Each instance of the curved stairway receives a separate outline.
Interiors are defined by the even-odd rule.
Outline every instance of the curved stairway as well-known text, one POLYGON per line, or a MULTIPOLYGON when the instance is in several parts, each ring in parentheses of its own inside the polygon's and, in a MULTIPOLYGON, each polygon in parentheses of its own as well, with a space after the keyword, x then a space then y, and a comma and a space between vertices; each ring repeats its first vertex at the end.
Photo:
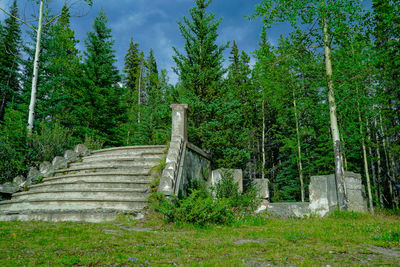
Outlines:
POLYGON ((92 151, 89 156, 82 157, 78 162, 70 163, 67 169, 56 170, 54 176, 43 179, 43 183, 29 186, 29 190, 13 194, 12 199, 0 202, 0 221, 7 221, 17 220, 24 221, 36 220, 49 221, 77 221, 96 222, 113 220, 120 214, 129 214, 139 216, 141 211, 147 204, 147 198, 150 194, 149 184, 152 180, 149 169, 159 164, 160 160, 165 157, 164 152, 166 146, 132 146, 130 147, 119 147, 92 151))

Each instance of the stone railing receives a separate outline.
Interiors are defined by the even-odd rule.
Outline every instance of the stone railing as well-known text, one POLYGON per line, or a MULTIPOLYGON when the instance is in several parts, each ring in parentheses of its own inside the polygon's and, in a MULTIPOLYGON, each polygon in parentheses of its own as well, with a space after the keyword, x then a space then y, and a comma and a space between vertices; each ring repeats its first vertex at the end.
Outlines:
POLYGON ((39 166, 39 168, 35 167, 30 167, 29 171, 26 177, 21 175, 15 177, 12 182, 8 182, 4 184, 0 185, 0 193, 5 194, 11 196, 11 194, 24 190, 28 190, 30 185, 38 183, 44 178, 53 176, 55 171, 61 169, 67 168, 68 164, 79 160, 80 157, 86 156, 90 154, 90 150, 83 144, 79 144, 75 146, 74 150, 69 150, 65 151, 64 156, 55 156, 52 162, 46 161, 42 162, 39 166))
POLYGON ((178 195, 180 191, 185 195, 186 190, 191 186, 194 180, 201 179, 209 180, 208 179, 211 172, 211 159, 209 155, 199 148, 188 142, 187 133, 187 118, 188 104, 171 104, 172 114, 172 128, 171 139, 166 160, 166 165, 162 173, 158 191, 166 195, 178 195))

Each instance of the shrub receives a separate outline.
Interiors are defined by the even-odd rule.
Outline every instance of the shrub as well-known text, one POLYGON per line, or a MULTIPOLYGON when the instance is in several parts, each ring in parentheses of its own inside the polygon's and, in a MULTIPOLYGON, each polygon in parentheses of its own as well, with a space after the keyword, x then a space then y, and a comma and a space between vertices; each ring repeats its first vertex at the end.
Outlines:
POLYGON ((175 196, 169 199, 165 198, 163 194, 157 193, 153 194, 153 198, 152 203, 155 210, 163 214, 167 222, 190 223, 201 226, 208 224, 228 224, 234 222, 234 211, 230 204, 228 199, 213 199, 210 195, 203 191, 197 190, 192 190, 188 197, 184 199, 179 199, 175 196))
POLYGON ((63 154, 65 150, 74 145, 72 140, 70 131, 56 122, 41 123, 38 127, 38 130, 34 132, 29 136, 27 134, 26 123, 23 114, 16 110, 8 109, 3 123, 0 127, 0 157, 0 184, 11 180, 18 175, 25 175, 30 166, 36 166, 40 163, 45 160, 51 161, 55 156, 63 154))
POLYGON ((238 193, 238 184, 233 182, 233 178, 225 175, 216 186, 214 199, 204 184, 199 183, 197 179, 196 188, 189 189, 189 195, 185 198, 180 198, 173 196, 166 198, 162 193, 153 193, 150 201, 155 210, 161 213, 167 222, 186 223, 202 226, 209 224, 229 224, 248 221, 248 216, 247 211, 255 209, 259 203, 257 196, 257 190, 253 187, 248 190, 244 193, 238 193), (246 216, 247 220, 241 220, 246 216))

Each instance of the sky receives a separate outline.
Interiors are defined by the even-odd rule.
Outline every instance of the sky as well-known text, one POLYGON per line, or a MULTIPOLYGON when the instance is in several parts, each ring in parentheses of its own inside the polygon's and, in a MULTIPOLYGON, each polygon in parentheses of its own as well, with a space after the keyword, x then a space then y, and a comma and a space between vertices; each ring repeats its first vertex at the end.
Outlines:
MULTIPOLYGON (((95 0, 91 8, 82 2, 73 6, 71 10, 72 17, 71 22, 71 27, 75 32, 76 37, 80 42, 77 47, 81 51, 85 50, 84 41, 88 31, 92 30, 93 21, 101 9, 105 11, 109 19, 108 25, 112 30, 117 61, 116 65, 122 72, 126 52, 131 38, 139 44, 139 48, 148 55, 150 48, 153 48, 159 69, 166 69, 170 78, 170 83, 176 83, 177 77, 173 72, 172 68, 175 64, 172 58, 174 54, 172 47, 175 46, 179 51, 183 51, 184 41, 180 34, 177 22, 182 20, 183 16, 190 17, 189 10, 195 5, 195 0, 95 0)), ((213 0, 207 11, 214 13, 217 18, 222 18, 219 30, 218 45, 235 40, 240 50, 243 50, 250 54, 257 49, 262 24, 260 20, 250 21, 245 16, 251 15, 255 9, 255 5, 261 2, 261 0, 213 0)), ((32 19, 32 14, 38 14, 38 5, 32 0, 18 0, 20 16, 27 20, 32 19)), ((52 0, 50 6, 54 13, 59 13, 65 0, 52 0)), ((0 0, 0 7, 7 8, 13 0, 0 0)), ((225 61, 223 65, 227 66, 230 48, 225 51, 225 61)), ((1 21, 5 18, 4 14, 0 14, 1 21)), ((269 38, 279 38, 279 32, 277 35, 269 38)), ((24 31, 29 28, 22 26, 24 31)), ((77 0, 70 0, 70 4, 77 0)))
MULTIPOLYGON (((93 0, 93 7, 88 7, 82 0, 50 0, 50 7, 54 14, 59 14, 64 3, 75 3, 71 9, 71 27, 75 32, 76 37, 80 42, 77 47, 81 51, 85 50, 84 41, 88 31, 92 30, 93 21, 101 9, 105 11, 109 19, 108 25, 112 30, 113 38, 115 42, 114 47, 117 60, 116 64, 122 73, 125 55, 131 38, 139 45, 139 49, 148 55, 150 48, 153 48, 159 69, 166 69, 171 83, 175 84, 178 78, 171 68, 175 66, 172 56, 174 55, 173 46, 182 52, 185 41, 180 34, 177 21, 182 21, 183 16, 190 17, 189 11, 195 4, 195 0, 93 0)), ((223 20, 218 30, 219 36, 216 42, 221 45, 235 40, 240 50, 244 50, 251 56, 258 46, 262 24, 260 18, 252 21, 245 17, 253 14, 257 5, 263 0, 213 0, 207 10, 223 20)), ((38 13, 38 5, 35 0, 18 0, 20 16, 25 20, 29 20, 38 13)), ((280 24, 268 31, 267 38, 272 45, 276 45, 281 34, 286 35, 291 29, 284 24, 280 24)), ((0 7, 5 9, 12 4, 12 0, 0 0, 0 7)), ((230 48, 225 50, 225 58, 224 67, 229 64, 228 60, 230 48)), ((365 0, 363 4, 370 7, 370 0, 365 0)), ((0 11, 0 20, 4 20, 5 14, 0 11)), ((24 31, 29 29, 25 26, 21 26, 24 31)), ((254 57, 249 63, 254 64, 254 57)))

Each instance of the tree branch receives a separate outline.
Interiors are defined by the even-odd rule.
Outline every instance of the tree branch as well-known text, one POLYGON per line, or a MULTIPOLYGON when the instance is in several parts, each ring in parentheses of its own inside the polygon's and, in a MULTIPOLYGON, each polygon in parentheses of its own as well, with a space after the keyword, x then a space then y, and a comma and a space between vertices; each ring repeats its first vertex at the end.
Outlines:
POLYGON ((11 14, 2 8, 0 6, 0 10, 1 10, 5 13, 11 17, 12 17, 16 19, 30 28, 36 32, 38 31, 33 27, 21 19, 11 14))

